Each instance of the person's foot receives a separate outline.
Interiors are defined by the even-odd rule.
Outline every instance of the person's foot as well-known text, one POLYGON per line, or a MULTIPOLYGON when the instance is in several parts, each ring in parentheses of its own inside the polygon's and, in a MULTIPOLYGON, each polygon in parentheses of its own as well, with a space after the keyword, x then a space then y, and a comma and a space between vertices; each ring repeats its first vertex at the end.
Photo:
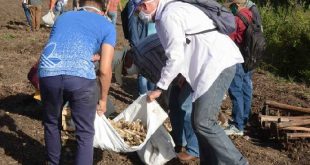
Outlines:
POLYGON ((187 161, 199 159, 196 157, 191 155, 186 152, 181 152, 177 154, 178 159, 182 161, 187 161))
POLYGON ((227 136, 228 135, 232 135, 243 136, 244 134, 244 132, 243 131, 238 129, 235 125, 231 124, 233 125, 231 125, 227 128, 224 130, 227 136))

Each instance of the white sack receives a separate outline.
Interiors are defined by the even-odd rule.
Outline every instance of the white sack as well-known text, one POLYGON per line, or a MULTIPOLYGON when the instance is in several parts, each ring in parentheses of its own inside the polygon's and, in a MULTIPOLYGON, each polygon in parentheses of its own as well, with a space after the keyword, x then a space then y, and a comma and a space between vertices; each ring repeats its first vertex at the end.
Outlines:
POLYGON ((138 146, 131 146, 127 145, 117 132, 115 130, 105 116, 101 116, 96 115, 95 122, 95 127, 94 146, 102 149, 106 149, 111 150, 117 152, 131 152, 136 151, 142 148, 150 137, 163 123, 168 116, 165 111, 161 108, 157 102, 153 102, 149 103, 146 102, 146 95, 143 95, 133 102, 132 104, 116 117, 112 120, 116 122, 123 118, 126 121, 132 121, 140 119, 147 129, 147 133, 146 138, 144 142, 138 146))
POLYGON ((175 153, 173 152, 174 144, 172 139, 168 132, 162 126, 165 120, 168 116, 166 112, 162 109, 156 101, 149 103, 146 102, 146 95, 143 95, 133 102, 132 104, 116 117, 113 121, 118 121, 121 119, 125 119, 125 121, 134 121, 140 119, 144 125, 147 129, 147 133, 146 138, 143 143, 138 146, 130 146, 124 142, 124 141, 112 126, 108 120, 105 116, 101 116, 96 115, 95 122, 95 126, 94 147, 103 149, 110 150, 117 152, 131 152, 138 151, 138 154, 142 161, 148 164, 151 163, 160 164, 164 164, 161 162, 166 162, 175 157, 175 153))
POLYGON ((55 20, 55 16, 53 12, 51 11, 50 10, 47 14, 42 17, 43 23, 46 25, 51 27, 52 26, 53 26, 55 20))
POLYGON ((172 138, 165 128, 163 127, 165 126, 160 126, 160 127, 151 137, 146 144, 142 149, 137 151, 137 153, 142 162, 146 164, 153 165, 162 165, 164 164, 175 157, 176 157, 176 154, 174 148, 175 145, 172 138))

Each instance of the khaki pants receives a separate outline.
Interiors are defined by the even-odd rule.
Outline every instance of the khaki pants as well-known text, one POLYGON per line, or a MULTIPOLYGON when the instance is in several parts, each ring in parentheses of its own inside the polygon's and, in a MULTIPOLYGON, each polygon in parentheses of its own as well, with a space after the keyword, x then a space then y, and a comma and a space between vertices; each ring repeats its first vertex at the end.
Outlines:
POLYGON ((42 9, 41 5, 37 5, 39 6, 30 6, 29 9, 31 14, 32 24, 32 30, 34 31, 38 31, 40 27, 41 19, 41 7, 42 9))

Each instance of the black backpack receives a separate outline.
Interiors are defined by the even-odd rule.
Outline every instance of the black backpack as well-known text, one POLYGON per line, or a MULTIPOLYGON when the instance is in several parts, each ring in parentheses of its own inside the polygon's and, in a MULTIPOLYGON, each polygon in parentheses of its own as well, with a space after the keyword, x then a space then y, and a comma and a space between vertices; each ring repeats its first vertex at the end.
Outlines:
POLYGON ((253 20, 254 21, 250 22, 246 19, 246 17, 239 13, 237 13, 237 15, 243 22, 246 26, 247 27, 245 33, 244 31, 244 36, 243 41, 241 45, 239 45, 239 48, 243 56, 244 60, 243 66, 246 71, 250 71, 256 68, 262 60, 266 47, 266 42, 265 38, 261 29, 261 26, 253 20))

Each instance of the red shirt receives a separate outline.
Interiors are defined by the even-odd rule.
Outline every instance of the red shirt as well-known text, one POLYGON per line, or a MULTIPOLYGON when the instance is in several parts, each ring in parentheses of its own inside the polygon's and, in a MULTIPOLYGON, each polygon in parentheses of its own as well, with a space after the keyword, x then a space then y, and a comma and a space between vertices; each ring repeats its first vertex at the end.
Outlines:
MULTIPOLYGON (((236 31, 232 33, 229 35, 232 40, 238 45, 240 45, 242 43, 245 30, 246 30, 246 26, 241 19, 237 16, 235 16, 236 24, 236 31)), ((252 22, 252 13, 248 8, 244 8, 239 11, 239 14, 241 14, 246 17, 249 22, 252 22)))
POLYGON ((111 12, 117 12, 117 8, 119 3, 120 3, 120 0, 109 0, 110 4, 108 11, 111 12))

